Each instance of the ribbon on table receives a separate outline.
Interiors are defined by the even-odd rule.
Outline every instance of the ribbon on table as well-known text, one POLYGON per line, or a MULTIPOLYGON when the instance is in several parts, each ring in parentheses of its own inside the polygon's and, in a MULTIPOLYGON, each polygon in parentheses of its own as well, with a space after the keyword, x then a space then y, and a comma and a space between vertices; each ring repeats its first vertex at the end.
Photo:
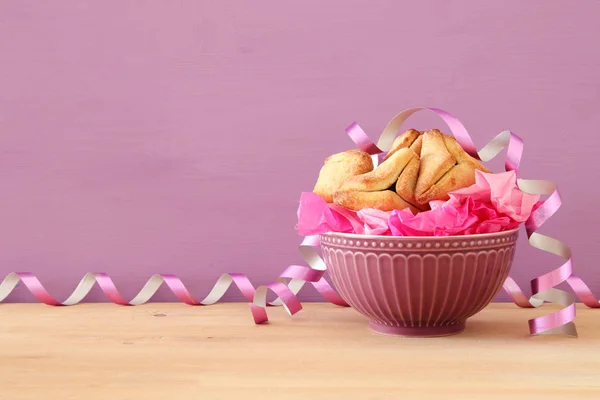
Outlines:
POLYGON ((306 282, 310 282, 325 299, 336 305, 347 306, 345 302, 334 290, 323 277, 326 268, 324 263, 313 247, 320 243, 315 235, 304 239, 300 249, 312 268, 298 265, 290 265, 275 282, 255 288, 246 275, 238 273, 224 273, 217 281, 207 296, 202 300, 195 299, 177 276, 170 274, 154 274, 131 301, 124 300, 110 276, 105 273, 86 273, 69 297, 61 302, 51 296, 34 274, 27 272, 10 272, 0 284, 0 302, 4 301, 17 286, 21 282, 38 301, 51 306, 71 306, 81 303, 96 283, 105 296, 116 305, 137 306, 147 303, 164 283, 179 300, 187 305, 200 306, 211 305, 218 302, 232 285, 235 285, 248 301, 255 323, 260 324, 268 321, 266 306, 283 306, 291 316, 303 308, 296 295, 306 282), (270 303, 266 299, 269 291, 273 292, 278 297, 270 303), (291 279, 288 284, 286 279, 291 279))
POLYGON ((290 316, 301 310, 302 306, 296 295, 301 290, 305 283, 310 282, 327 301, 340 306, 348 306, 323 277, 327 266, 315 250, 319 245, 318 236, 309 236, 304 238, 299 250, 310 267, 295 265, 288 266, 277 280, 266 285, 255 288, 246 275, 239 273, 224 273, 217 281, 207 296, 202 300, 195 299, 177 276, 170 274, 154 274, 131 301, 124 300, 110 276, 105 273, 86 273, 70 296, 62 302, 52 297, 34 274, 27 272, 10 272, 0 284, 0 302, 4 301, 21 282, 38 301, 51 306, 71 306, 81 303, 96 284, 107 298, 117 305, 136 306, 147 303, 164 283, 181 302, 195 306, 205 306, 217 303, 232 285, 236 286, 248 301, 255 324, 260 324, 268 321, 266 306, 283 306, 290 316), (277 297, 273 302, 267 302, 267 296, 269 291, 273 292, 277 297))
MULTIPOLYGON (((268 321, 266 306, 282 306, 291 316, 300 310, 302 306, 296 295, 308 281, 327 301, 340 306, 348 306, 323 277, 327 266, 318 253, 319 241, 318 236, 306 236, 298 249, 309 266, 291 265, 272 283, 255 288, 245 274, 227 273, 222 275, 205 298, 200 301, 193 297, 179 278, 169 274, 158 274, 151 277, 136 296, 130 301, 126 301, 119 293, 111 278, 106 273, 87 273, 73 292, 65 301, 61 302, 52 297, 33 274, 26 272, 8 274, 0 285, 0 302, 4 301, 20 282, 42 303, 54 306, 70 306, 80 303, 91 290, 96 283, 108 299, 117 305, 135 306, 147 303, 164 283, 179 300, 190 305, 209 305, 218 302, 232 285, 236 286, 248 301, 255 323, 260 324, 268 321), (272 291, 278 298, 268 303, 266 295, 272 291)), ((599 308, 600 304, 587 285, 572 272, 571 248, 555 239, 536 232, 562 205, 558 190, 552 182, 518 179, 518 185, 524 192, 549 196, 533 213, 525 225, 530 245, 538 249, 560 256, 566 260, 561 266, 531 281, 533 295, 529 299, 512 278, 508 277, 503 287, 519 307, 539 307, 546 301, 564 306, 559 311, 529 320, 529 327, 531 335, 548 334, 562 334, 577 336, 576 328, 573 322, 575 315, 575 296, 554 287, 562 282, 567 282, 579 298, 589 308, 599 308)), ((393 141, 405 121, 416 112, 427 109, 442 118, 463 148, 472 156, 483 161, 489 161, 498 155, 503 149, 507 148, 505 169, 517 172, 523 151, 523 140, 510 131, 501 132, 478 152, 469 134, 460 121, 445 111, 435 108, 418 107, 405 110, 397 115, 387 124, 376 145, 356 122, 352 124, 345 131, 358 147, 372 155, 376 165, 391 147, 393 141)))

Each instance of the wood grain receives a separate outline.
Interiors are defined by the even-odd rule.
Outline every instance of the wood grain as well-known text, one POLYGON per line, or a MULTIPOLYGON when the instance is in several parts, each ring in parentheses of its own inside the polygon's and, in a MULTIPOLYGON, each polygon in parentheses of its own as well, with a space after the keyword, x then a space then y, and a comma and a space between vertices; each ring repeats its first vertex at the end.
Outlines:
POLYGON ((599 351, 600 339, 600 312, 583 308, 578 309, 579 339, 560 337, 527 337, 527 319, 550 311, 552 307, 534 310, 519 309, 511 304, 494 304, 471 319, 464 334, 446 338, 414 339, 380 336, 369 331, 363 318, 353 310, 322 304, 307 304, 304 310, 290 319, 282 309, 271 309, 272 322, 267 326, 254 326, 245 304, 227 304, 198 308, 169 303, 155 303, 137 307, 122 307, 106 304, 86 304, 69 308, 52 308, 37 304, 11 304, 0 306, 0 398, 13 400, 28 399, 232 399, 236 398, 327 399, 383 399, 387 398, 430 399, 506 399, 511 397, 533 399, 597 399, 600 395, 599 351))

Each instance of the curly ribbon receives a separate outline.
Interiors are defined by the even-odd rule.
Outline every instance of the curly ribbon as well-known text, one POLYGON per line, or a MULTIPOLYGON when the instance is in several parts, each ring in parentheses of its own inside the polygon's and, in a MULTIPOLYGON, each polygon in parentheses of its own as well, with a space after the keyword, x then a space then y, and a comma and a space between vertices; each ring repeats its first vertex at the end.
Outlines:
POLYGON ((283 306, 290 316, 301 310, 302 306, 296 295, 306 282, 310 282, 327 301, 340 306, 348 306, 345 302, 334 290, 323 277, 327 267, 314 248, 319 246, 318 236, 305 237, 299 250, 310 267, 291 265, 283 272, 275 282, 255 288, 245 274, 235 273, 224 273, 217 281, 207 296, 202 300, 195 299, 177 276, 169 274, 154 274, 131 301, 124 300, 111 278, 105 273, 87 273, 69 297, 61 303, 48 293, 36 276, 28 272, 9 273, 0 284, 0 302, 4 301, 21 282, 42 303, 53 306, 71 306, 81 303, 96 283, 107 298, 117 305, 136 306, 147 303, 164 283, 181 302, 195 306, 202 306, 215 304, 223 297, 233 283, 248 301, 255 323, 260 324, 268 321, 266 306, 283 306), (269 291, 273 292, 278 297, 270 303, 266 299, 269 291))
MULTIPOLYGON (((348 306, 323 277, 327 266, 318 253, 319 241, 317 236, 308 236, 303 239, 299 249, 308 266, 291 265, 274 282, 255 288, 245 275, 235 273, 223 274, 206 297, 201 302, 192 296, 179 278, 174 275, 160 274, 152 276, 135 297, 129 303, 119 293, 111 278, 106 273, 89 273, 84 276, 74 291, 64 302, 60 302, 51 296, 33 274, 25 272, 8 274, 0 285, 0 302, 4 301, 21 281, 39 301, 51 306, 68 306, 80 303, 97 283, 105 296, 115 304, 127 306, 141 305, 149 301, 164 282, 179 300, 189 305, 210 305, 219 301, 233 283, 248 301, 255 323, 260 324, 268 321, 266 306, 283 306, 290 316, 301 310, 302 306, 296 295, 306 283, 311 283, 326 300, 340 306, 348 306), (278 297, 272 302, 266 301, 269 290, 278 297)), ((548 273, 532 280, 531 285, 533 295, 529 299, 512 278, 508 277, 503 287, 519 307, 539 307, 546 301, 564 306, 559 311, 529 320, 529 327, 531 335, 548 334, 562 334, 577 336, 574 320, 575 316, 575 296, 554 287, 566 281, 584 304, 591 308, 600 308, 600 303, 583 281, 572 273, 571 249, 561 242, 536 232, 561 206, 560 194, 552 182, 518 179, 518 185, 524 192, 550 196, 532 214, 525 225, 530 245, 538 249, 558 255, 566 260, 564 264, 548 273)), ((479 160, 488 161, 497 156, 503 149, 508 148, 504 167, 517 173, 523 150, 523 142, 521 138, 509 131, 501 132, 478 152, 469 134, 460 121, 445 111, 434 108, 419 107, 405 110, 398 114, 387 124, 376 145, 355 121, 345 131, 358 147, 371 154, 376 165, 389 150, 394 139, 405 121, 417 111, 430 110, 444 120, 457 140, 468 153, 479 160)))

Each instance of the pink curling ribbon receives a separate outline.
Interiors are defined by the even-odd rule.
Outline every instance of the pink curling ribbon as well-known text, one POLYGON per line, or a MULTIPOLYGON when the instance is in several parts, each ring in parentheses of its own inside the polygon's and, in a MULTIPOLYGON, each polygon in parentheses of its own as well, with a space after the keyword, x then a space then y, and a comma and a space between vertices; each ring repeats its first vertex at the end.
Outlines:
POLYGON ((310 282, 325 299, 334 304, 341 306, 347 306, 343 299, 338 295, 323 277, 326 269, 325 264, 314 248, 320 244, 317 236, 309 236, 304 238, 299 250, 311 267, 292 265, 286 268, 276 281, 256 288, 245 275, 237 273, 225 273, 220 277, 204 300, 196 300, 177 276, 168 274, 154 274, 131 301, 125 300, 118 291, 112 279, 106 273, 86 273, 72 294, 62 303, 50 295, 33 273, 25 272, 9 273, 0 284, 0 302, 5 300, 20 282, 42 303, 53 306, 71 306, 81 303, 96 283, 107 298, 115 304, 126 306, 135 306, 144 304, 150 300, 164 283, 179 300, 186 304, 196 306, 216 304, 224 295, 232 284, 236 286, 248 301, 253 318, 257 325, 268 321, 266 306, 283 306, 290 316, 301 310, 302 306, 296 295, 306 282, 310 282), (267 302, 266 298, 269 291, 273 292, 277 297, 273 302, 267 302))
MULTIPOLYGON (((129 303, 120 295, 110 277, 103 273, 87 273, 71 295, 63 302, 59 302, 49 294, 32 273, 9 273, 0 285, 0 302, 4 301, 21 280, 38 301, 55 306, 68 306, 80 303, 96 283, 109 300, 120 305, 140 305, 149 302, 164 281, 179 300, 190 305, 209 305, 218 302, 233 283, 248 300, 256 324, 268 322, 266 307, 282 305, 291 316, 303 308, 296 295, 307 282, 311 283, 326 300, 340 306, 348 306, 323 277, 327 266, 318 254, 319 240, 315 235, 303 238, 299 250, 309 267, 294 265, 288 267, 275 282, 255 288, 244 274, 223 274, 206 297, 201 301, 194 299, 179 278, 173 275, 153 275, 137 295, 129 303), (269 290, 277 295, 276 301, 267 302, 266 297, 269 290)), ((526 229, 530 244, 534 247, 563 257, 567 262, 550 272, 531 281, 533 295, 529 299, 511 277, 507 278, 503 288, 519 307, 539 307, 546 301, 563 305, 561 310, 529 321, 530 333, 534 335, 543 334, 557 334, 578 335, 573 321, 575 317, 575 297, 554 287, 565 280, 587 307, 600 308, 600 303, 583 281, 572 273, 571 249, 561 242, 536 232, 561 206, 560 194, 552 182, 518 179, 518 185, 522 191, 534 194, 549 195, 548 199, 534 212, 526 223, 526 229)), ((398 114, 387 124, 376 145, 356 122, 352 124, 345 130, 357 146, 372 155, 376 164, 391 147, 393 141, 405 121, 417 111, 428 110, 442 118, 463 148, 474 157, 483 161, 489 161, 507 147, 505 169, 517 172, 523 150, 523 143, 521 138, 509 131, 501 132, 478 152, 469 134, 460 121, 441 109, 420 107, 405 110, 398 114)))

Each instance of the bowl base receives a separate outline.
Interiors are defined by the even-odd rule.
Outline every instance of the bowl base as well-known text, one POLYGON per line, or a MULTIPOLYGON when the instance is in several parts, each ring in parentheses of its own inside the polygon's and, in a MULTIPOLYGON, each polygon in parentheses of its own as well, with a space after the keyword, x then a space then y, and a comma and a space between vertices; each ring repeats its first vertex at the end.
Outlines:
POLYGON ((408 327, 400 326, 392 326, 380 324, 376 322, 372 321, 368 324, 375 333, 392 336, 415 337, 415 338, 422 337, 438 337, 455 335, 464 331, 466 323, 464 322, 451 325, 433 326, 406 326, 408 327))

